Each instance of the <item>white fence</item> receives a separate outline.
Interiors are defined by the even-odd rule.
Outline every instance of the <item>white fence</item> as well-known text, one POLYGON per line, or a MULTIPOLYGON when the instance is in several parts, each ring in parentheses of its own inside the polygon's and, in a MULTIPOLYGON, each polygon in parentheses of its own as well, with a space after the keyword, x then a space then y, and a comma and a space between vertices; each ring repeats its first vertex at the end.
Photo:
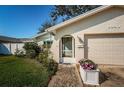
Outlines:
POLYGON ((0 43, 0 54, 14 54, 18 48, 18 50, 23 50, 24 43, 0 43))

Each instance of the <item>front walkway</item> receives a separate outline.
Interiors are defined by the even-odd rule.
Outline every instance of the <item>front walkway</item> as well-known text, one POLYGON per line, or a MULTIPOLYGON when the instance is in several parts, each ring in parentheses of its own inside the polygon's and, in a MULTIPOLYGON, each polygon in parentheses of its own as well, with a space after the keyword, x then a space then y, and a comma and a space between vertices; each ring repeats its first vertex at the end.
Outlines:
POLYGON ((83 85, 80 77, 78 71, 76 67, 76 65, 72 64, 67 64, 69 65, 65 64, 59 64, 58 69, 58 71, 57 71, 55 76, 53 76, 48 86, 51 87, 82 87, 83 85))

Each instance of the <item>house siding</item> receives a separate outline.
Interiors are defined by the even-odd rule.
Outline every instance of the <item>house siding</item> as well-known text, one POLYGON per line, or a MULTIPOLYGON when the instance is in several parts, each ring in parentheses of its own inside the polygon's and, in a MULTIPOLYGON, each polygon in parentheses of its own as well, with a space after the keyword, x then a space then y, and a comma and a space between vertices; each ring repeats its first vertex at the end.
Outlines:
POLYGON ((119 7, 113 7, 108 9, 93 15, 81 20, 74 23, 68 25, 64 27, 60 28, 55 31, 56 33, 55 38, 54 36, 54 41, 52 45, 51 50, 54 56, 54 58, 58 63, 59 61, 59 51, 60 53, 59 46, 59 42, 64 35, 72 35, 74 37, 75 41, 75 59, 77 63, 82 57, 83 59, 85 55, 84 54, 84 47, 80 47, 79 49, 79 45, 81 45, 81 44, 78 38, 79 36, 84 42, 84 38, 85 34, 97 34, 114 33, 123 33, 124 31, 124 9, 119 7))

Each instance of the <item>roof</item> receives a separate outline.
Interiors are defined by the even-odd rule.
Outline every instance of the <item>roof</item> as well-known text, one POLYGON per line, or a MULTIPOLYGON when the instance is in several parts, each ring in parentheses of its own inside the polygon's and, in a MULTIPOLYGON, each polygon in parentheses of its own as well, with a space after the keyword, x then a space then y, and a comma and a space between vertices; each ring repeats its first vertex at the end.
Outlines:
POLYGON ((42 36, 48 33, 49 32, 43 32, 39 34, 38 33, 35 37, 34 35, 34 38, 41 36, 42 36))
POLYGON ((21 42, 19 43, 24 42, 30 42, 34 41, 30 38, 15 38, 11 37, 3 36, 0 35, 0 42, 10 42, 15 43, 13 42, 17 43, 15 42, 21 42))
POLYGON ((31 38, 18 38, 19 41, 24 42, 33 42, 33 39, 31 38))
MULTIPOLYGON (((79 20, 83 19, 87 17, 95 14, 109 8, 113 7, 115 5, 103 5, 105 6, 101 6, 97 8, 91 10, 78 16, 72 18, 68 20, 58 24, 49 28, 44 31, 49 32, 50 32, 65 26, 75 22, 79 20)), ((120 7, 122 7, 121 5, 120 7)), ((124 6, 123 5, 123 7, 124 7, 124 6)))

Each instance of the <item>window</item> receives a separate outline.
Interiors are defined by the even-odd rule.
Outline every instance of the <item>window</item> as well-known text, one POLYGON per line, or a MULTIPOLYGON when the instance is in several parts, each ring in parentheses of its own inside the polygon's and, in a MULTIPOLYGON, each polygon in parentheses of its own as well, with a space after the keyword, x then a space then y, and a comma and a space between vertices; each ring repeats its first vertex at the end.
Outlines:
POLYGON ((43 44, 45 48, 50 48, 52 43, 54 42, 52 41, 43 41, 43 44))

